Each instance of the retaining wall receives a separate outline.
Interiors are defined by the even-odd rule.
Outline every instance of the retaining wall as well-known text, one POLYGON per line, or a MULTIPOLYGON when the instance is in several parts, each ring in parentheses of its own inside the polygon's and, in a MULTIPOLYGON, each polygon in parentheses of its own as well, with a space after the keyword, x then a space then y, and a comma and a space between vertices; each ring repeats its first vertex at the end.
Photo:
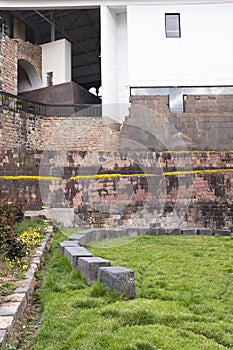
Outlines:
MULTIPOLYGON (((3 108, 1 114, 0 134, 1 138, 0 165, 0 197, 8 199, 19 199, 27 209, 39 209, 43 204, 52 207, 75 207, 75 223, 84 226, 106 227, 123 226, 134 226, 149 227, 150 223, 155 223, 162 227, 176 224, 182 218, 182 227, 192 227, 233 228, 232 203, 233 162, 232 157, 233 114, 230 107, 232 99, 228 98, 230 109, 226 112, 215 112, 205 112, 195 113, 175 114, 163 113, 157 116, 154 109, 150 109, 146 116, 143 108, 135 111, 136 102, 143 104, 151 103, 152 108, 161 108, 166 99, 157 97, 153 105, 153 98, 136 97, 133 102, 129 116, 122 126, 110 120, 105 122, 104 118, 85 118, 41 117, 22 112, 16 112, 3 108)), ((195 99, 191 97, 189 103, 197 107, 194 101, 206 101, 208 111, 211 99, 195 99)))
POLYGON ((12 200, 16 198, 23 203, 25 209, 39 209, 43 205, 51 207, 75 207, 75 224, 82 226, 108 227, 117 226, 138 226, 147 227, 152 222, 168 227, 183 218, 183 227, 198 227, 233 228, 232 202, 233 194, 233 152, 187 152, 181 153, 143 152, 90 152, 74 151, 60 152, 50 151, 44 155, 40 152, 31 152, 1 151, 0 156, 0 197, 12 200), (33 176, 46 176, 43 180, 33 176), (39 172, 42 165, 42 173, 39 172))

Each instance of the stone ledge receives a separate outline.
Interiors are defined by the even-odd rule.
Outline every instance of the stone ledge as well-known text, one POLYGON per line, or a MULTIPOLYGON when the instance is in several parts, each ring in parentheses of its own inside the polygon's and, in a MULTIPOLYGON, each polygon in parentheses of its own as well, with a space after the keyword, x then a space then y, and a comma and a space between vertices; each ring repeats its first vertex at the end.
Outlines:
POLYGON ((124 227, 116 229, 102 229, 94 228, 81 231, 69 237, 68 240, 77 241, 80 246, 91 244, 89 243, 96 241, 108 238, 119 238, 125 236, 131 236, 136 237, 144 235, 159 235, 157 236, 166 235, 181 235, 179 234, 188 235, 195 235, 218 236, 230 236, 231 232, 226 229, 197 228, 186 228, 182 229, 177 227, 178 228, 165 228, 157 227, 156 224, 150 224, 150 227, 146 228, 138 227, 139 228, 124 227))
POLYGON ((78 268, 80 272, 86 279, 89 284, 94 283, 97 279, 109 288, 117 292, 125 295, 129 299, 136 298, 136 289, 134 281, 134 271, 120 266, 109 266, 112 264, 107 260, 103 259, 100 257, 93 257, 89 251, 79 245, 84 245, 99 240, 109 238, 127 236, 156 235, 190 235, 221 236, 230 236, 231 234, 229 230, 204 228, 188 228, 184 229, 176 228, 161 228, 156 226, 156 224, 150 224, 150 228, 132 228, 106 229, 95 229, 93 228, 84 230, 69 237, 67 241, 60 243, 60 252, 67 257, 70 262, 73 269, 78 268))
MULTIPOLYGON (((123 267, 117 266, 111 267, 110 261, 99 257, 93 257, 91 253, 86 249, 82 247, 69 246, 70 242, 75 242, 74 240, 61 242, 63 249, 60 253, 67 257, 73 269, 78 268, 80 272, 85 278, 89 284, 93 284, 94 282, 98 280, 104 284, 107 287, 117 292, 125 295, 127 299, 132 299, 136 297, 136 289, 134 279, 134 271, 123 267)), ((90 232, 93 233, 93 231, 86 231, 90 232)), ((78 245, 79 242, 76 241, 78 245)))
POLYGON ((22 287, 18 287, 11 295, 7 296, 8 302, 1 304, 0 309, 0 348, 6 341, 9 333, 13 333, 15 324, 22 315, 24 311, 31 299, 34 292, 35 286, 35 273, 41 265, 41 262, 52 234, 53 229, 50 225, 46 238, 43 239, 41 244, 39 248, 37 248, 35 254, 33 255, 31 264, 28 270, 25 275, 26 278, 22 287))

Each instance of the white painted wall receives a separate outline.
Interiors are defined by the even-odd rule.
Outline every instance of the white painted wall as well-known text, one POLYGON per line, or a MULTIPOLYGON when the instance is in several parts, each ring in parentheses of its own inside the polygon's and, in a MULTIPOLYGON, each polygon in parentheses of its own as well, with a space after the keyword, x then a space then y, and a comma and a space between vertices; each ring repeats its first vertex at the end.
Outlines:
POLYGON ((128 43, 127 20, 127 13, 125 12, 117 15, 117 35, 118 57, 118 99, 119 103, 128 103, 129 101, 129 78, 128 55, 128 43))
POLYGON ((118 103, 118 59, 117 36, 117 14, 107 6, 103 5, 101 8, 101 55, 102 93, 102 103, 105 104, 118 103))
POLYGON ((47 72, 53 72, 53 85, 55 85, 71 81, 71 44, 65 39, 55 41, 51 42, 41 45, 42 49, 42 71, 43 87, 47 86, 47 72))
POLYGON ((102 94, 102 110, 103 116, 107 116, 119 122, 123 121, 128 113, 129 91, 128 85, 129 81, 128 66, 128 54, 127 31, 127 19, 126 8, 111 8, 107 6, 101 6, 101 50, 102 94))
POLYGON ((216 4, 188 5, 183 4, 177 5, 167 5, 166 2, 163 6, 149 5, 138 6, 128 5, 128 35, 129 57, 129 82, 131 86, 194 86, 217 85, 229 85, 233 84, 233 14, 233 4, 227 3, 216 4), (180 13, 181 25, 181 38, 166 38, 165 33, 165 13, 180 13))
POLYGON ((112 9, 106 6, 101 6, 101 60, 103 104, 112 103, 128 103, 129 94, 129 90, 128 86, 129 82, 128 63, 128 49, 127 26, 127 17, 126 10, 122 13, 117 13, 117 9, 112 9))

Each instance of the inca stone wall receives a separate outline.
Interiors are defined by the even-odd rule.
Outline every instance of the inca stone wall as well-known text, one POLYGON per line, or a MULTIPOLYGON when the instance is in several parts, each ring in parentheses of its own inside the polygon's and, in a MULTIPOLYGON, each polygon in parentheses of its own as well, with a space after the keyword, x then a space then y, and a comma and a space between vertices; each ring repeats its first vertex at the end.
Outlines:
MULTIPOLYGON (((135 226, 148 227, 152 222, 162 227, 192 227, 233 228, 233 192, 233 156, 232 147, 233 121, 233 109, 226 112, 208 111, 211 99, 206 100, 206 108, 202 107, 202 112, 192 112, 181 114, 160 113, 158 118, 155 114, 156 105, 162 110, 166 99, 157 97, 155 104, 150 97, 149 102, 153 109, 145 116, 145 109, 134 112, 135 102, 132 106, 131 112, 122 126, 103 118, 77 117, 65 118, 36 116, 28 113, 10 111, 4 107, 1 114, 0 191, 1 198, 21 200, 25 208, 37 209, 44 205, 51 207, 75 207, 75 223, 84 226, 108 227, 119 226, 135 226)), ((198 108, 195 103, 195 98, 191 97, 190 102, 194 109, 198 108)), ((147 99, 141 98, 141 104, 147 104, 147 99)))
POLYGON ((135 96, 131 97, 131 101, 132 105, 130 114, 126 121, 130 128, 124 127, 125 138, 133 139, 143 144, 150 149, 161 149, 166 150, 168 145, 174 149, 185 147, 179 143, 179 138, 182 137, 187 149, 208 150, 231 150, 233 145, 233 140, 232 136, 233 128, 233 95, 200 95, 196 96, 187 96, 185 100, 185 113, 170 113, 167 111, 168 105, 168 99, 164 96, 135 96), (160 144, 158 135, 162 135, 160 144), (149 112, 144 115, 148 108, 149 112), (157 142, 154 136, 156 134, 157 142))
POLYGON ((227 172, 221 169, 233 169, 233 154, 229 152, 180 153, 176 154, 159 152, 149 153, 121 153, 72 151, 64 152, 49 151, 44 154, 40 152, 27 152, 23 154, 15 151, 6 151, 0 153, 0 175, 19 177, 14 179, 7 179, 1 178, 1 198, 7 198, 11 200, 18 198, 27 209, 38 209, 43 205, 51 207, 75 207, 76 217, 76 224, 83 226, 109 227, 118 226, 135 226, 148 227, 150 223, 156 223, 161 226, 168 228, 183 217, 183 223, 179 223, 179 227, 194 227, 233 228, 232 202, 233 188, 233 179, 231 171, 227 172), (190 157, 193 165, 193 173, 184 175, 182 173, 190 157), (53 178, 40 182, 32 177, 42 175, 53 178), (213 164, 218 173, 209 173, 209 164, 213 164), (202 169, 203 173, 194 173, 202 169), (20 176, 29 176, 29 180, 20 176), (156 174, 151 178, 147 175, 156 174), (124 175, 119 177, 114 174, 124 175), (141 160, 139 165, 137 159, 141 160))

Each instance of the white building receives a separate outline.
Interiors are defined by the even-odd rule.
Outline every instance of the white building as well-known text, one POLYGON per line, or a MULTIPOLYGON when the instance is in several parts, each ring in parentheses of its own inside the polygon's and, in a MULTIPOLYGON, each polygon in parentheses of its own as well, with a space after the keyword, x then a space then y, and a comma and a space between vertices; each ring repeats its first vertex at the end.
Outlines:
POLYGON ((170 94, 170 107, 175 110, 181 108, 181 95, 185 93, 233 93, 233 1, 203 0, 88 0, 84 1, 76 0, 29 0, 25 1, 17 0, 1 0, 0 6, 5 25, 9 27, 13 17, 26 27, 26 34, 29 32, 27 28, 31 27, 33 31, 33 39, 35 43, 42 44, 44 58, 43 67, 43 82, 45 87, 47 74, 53 72, 54 84, 73 80, 88 89, 94 85, 97 89, 102 85, 102 100, 103 104, 116 103, 128 103, 130 94, 148 95, 155 94, 170 94), (61 51, 56 53, 51 46, 56 47, 55 41, 64 38, 68 41, 62 45, 59 40, 61 51), (51 33, 50 39, 48 35, 48 29, 51 33), (69 65, 73 65, 71 73, 69 65))

